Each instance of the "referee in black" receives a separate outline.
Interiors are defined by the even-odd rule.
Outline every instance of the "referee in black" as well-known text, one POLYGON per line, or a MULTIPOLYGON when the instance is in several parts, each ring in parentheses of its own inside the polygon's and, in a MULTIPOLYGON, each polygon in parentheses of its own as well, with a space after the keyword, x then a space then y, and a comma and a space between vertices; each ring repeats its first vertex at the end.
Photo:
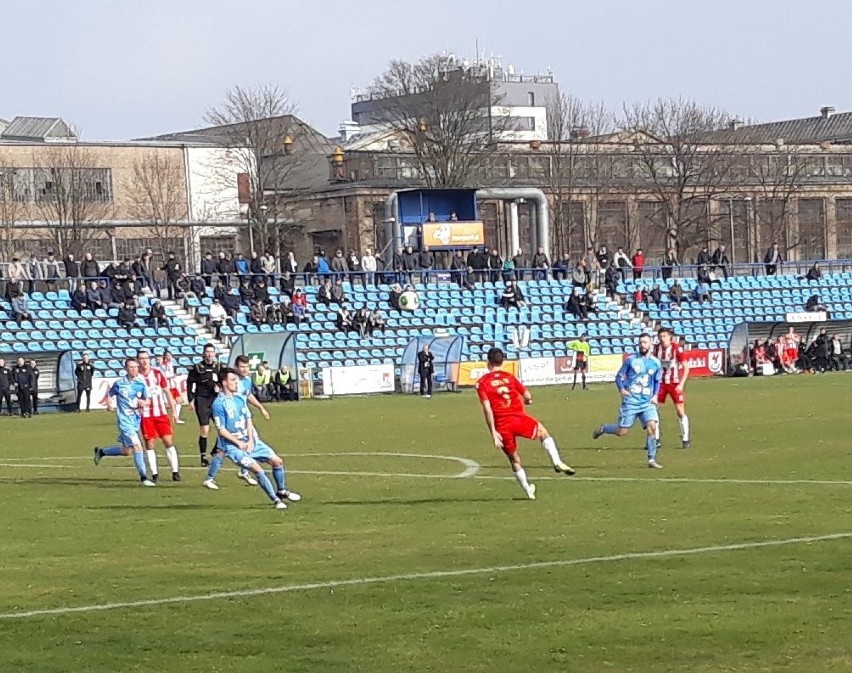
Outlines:
POLYGON ((201 467, 209 466, 207 455, 207 447, 212 404, 219 392, 218 383, 218 377, 221 366, 216 359, 216 353, 214 345, 208 344, 203 349, 202 360, 189 369, 187 380, 187 397, 190 408, 195 412, 199 425, 199 435, 198 444, 201 467))

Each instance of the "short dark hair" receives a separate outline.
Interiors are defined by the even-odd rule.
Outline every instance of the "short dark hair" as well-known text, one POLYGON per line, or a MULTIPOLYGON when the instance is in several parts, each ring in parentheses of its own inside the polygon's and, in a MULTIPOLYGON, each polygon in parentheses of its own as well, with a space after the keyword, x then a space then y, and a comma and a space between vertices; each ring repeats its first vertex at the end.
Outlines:
POLYGON ((245 364, 249 364, 249 358, 245 355, 239 355, 235 360, 235 364, 238 365, 245 364))
POLYGON ((669 327, 664 326, 659 328, 657 332, 658 334, 667 333, 674 335, 674 331, 673 329, 669 327))
POLYGON ((145 349, 139 349, 136 354, 136 358, 138 358, 144 355, 149 357, 149 352, 145 349))
POLYGON ((204 345, 203 351, 205 351, 209 348, 214 350, 214 352, 216 348, 214 344, 212 343, 208 343, 204 345))
POLYGON ((234 369, 230 367, 226 367, 219 370, 218 379, 223 382, 228 376, 232 374, 235 376, 239 377, 239 373, 234 369))
POLYGON ((504 361, 504 354, 501 348, 493 347, 488 350, 487 355, 487 360, 488 364, 493 366, 497 366, 501 365, 504 361))
POLYGON ((648 332, 644 332, 639 335, 639 339, 646 338, 647 338, 650 340, 652 340, 652 336, 648 332))
POLYGON ((138 360, 134 357, 129 357, 125 359, 124 364, 125 367, 132 362, 134 362, 138 364, 138 360))

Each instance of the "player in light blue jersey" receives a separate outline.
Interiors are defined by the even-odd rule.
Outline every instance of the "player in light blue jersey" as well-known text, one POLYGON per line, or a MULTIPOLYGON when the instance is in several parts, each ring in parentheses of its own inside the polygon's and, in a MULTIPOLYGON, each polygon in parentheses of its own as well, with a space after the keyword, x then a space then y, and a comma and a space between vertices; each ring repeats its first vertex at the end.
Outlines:
POLYGON ((139 371, 138 361, 134 358, 128 358, 125 362, 126 375, 116 381, 108 391, 108 410, 117 410, 117 423, 119 432, 118 445, 104 448, 94 447, 94 462, 97 466, 104 457, 132 455, 142 486, 155 486, 154 482, 148 479, 140 428, 141 424, 140 408, 150 404, 150 396, 146 385, 138 375, 139 371), (111 402, 115 399, 115 408, 111 402))
POLYGON ((616 377, 616 385, 622 398, 617 424, 601 425, 593 434, 594 440, 605 434, 625 436, 638 417, 646 431, 646 442, 648 467, 658 469, 663 468, 656 460, 657 445, 656 432, 658 421, 657 397, 662 377, 662 366, 660 361, 651 354, 652 340, 649 334, 642 334, 639 339, 637 353, 629 357, 623 364, 616 377))
MULTIPOLYGON (((236 394, 242 397, 252 406, 258 409, 266 421, 271 417, 263 404, 256 397, 253 391, 254 387, 250 373, 250 362, 247 356, 241 355, 235 359, 236 369, 239 375, 238 388, 236 394)), ((204 483, 207 484, 211 483, 215 484, 215 479, 223 463, 223 458, 222 454, 214 451, 210 463, 209 471, 204 483)), ((249 470, 241 467, 237 476, 245 481, 250 485, 257 485, 257 481, 252 476, 249 470)))
MULTIPOLYGON (((212 415, 219 436, 214 454, 222 454, 234 463, 251 471, 261 487, 273 503, 277 509, 287 509, 284 500, 297 501, 302 500, 300 495, 286 489, 283 460, 257 436, 249 409, 247 400, 237 394, 239 387, 239 375, 234 369, 226 368, 220 371, 219 381, 222 391, 212 405, 212 415), (261 467, 259 462, 266 462, 270 464, 276 484, 275 489, 261 467)), ((203 485, 216 491, 219 487, 210 480, 206 480, 203 485)))

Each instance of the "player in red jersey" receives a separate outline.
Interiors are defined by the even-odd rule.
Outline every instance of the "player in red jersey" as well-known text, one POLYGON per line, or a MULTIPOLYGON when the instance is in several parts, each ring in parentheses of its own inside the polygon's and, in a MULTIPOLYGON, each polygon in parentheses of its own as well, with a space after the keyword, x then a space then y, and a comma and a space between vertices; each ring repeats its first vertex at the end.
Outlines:
POLYGON ((162 371, 152 368, 150 355, 147 351, 141 350, 136 354, 139 365, 139 376, 146 385, 151 403, 142 410, 141 430, 146 443, 146 454, 153 480, 156 484, 158 477, 158 471, 156 451, 156 443, 158 439, 162 441, 171 470, 173 481, 180 481, 178 453, 174 445, 172 426, 169 417, 169 411, 175 418, 176 412, 174 399, 170 393, 169 383, 162 371))
POLYGON ((182 397, 176 381, 176 372, 173 357, 170 351, 166 350, 158 359, 158 367, 163 373, 169 385, 170 393, 174 400, 175 404, 174 419, 176 424, 186 424, 180 417, 182 405, 182 397))
POLYGON ((491 348, 487 353, 488 373, 478 380, 476 386, 479 399, 482 405, 486 423, 493 440, 495 447, 503 450, 511 465, 514 475, 529 499, 535 499, 535 485, 529 483, 517 452, 517 437, 532 440, 539 440, 550 458, 556 472, 571 476, 576 472, 562 461, 554 440, 540 422, 527 414, 524 407, 532 402, 531 394, 527 390, 513 375, 501 370, 505 354, 498 348, 491 348))
MULTIPOLYGON (((659 343, 655 346, 653 354, 662 363, 662 380, 657 400, 660 405, 664 404, 667 398, 671 397, 674 404, 680 427, 681 439, 683 448, 690 448, 690 423, 685 408, 686 399, 684 390, 685 384, 689 376, 689 367, 679 344, 673 341, 673 331, 669 328, 663 327, 658 330, 659 343)), ((658 448, 660 443, 660 423, 657 423, 657 434, 658 448)))

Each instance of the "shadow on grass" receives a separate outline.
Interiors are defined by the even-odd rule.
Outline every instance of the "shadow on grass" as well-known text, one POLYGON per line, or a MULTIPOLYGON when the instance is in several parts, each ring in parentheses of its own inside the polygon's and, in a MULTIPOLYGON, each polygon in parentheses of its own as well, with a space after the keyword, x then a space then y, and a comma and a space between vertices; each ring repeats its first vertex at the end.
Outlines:
POLYGON ((429 505, 436 504, 453 505, 461 503, 493 502, 506 499, 497 497, 493 498, 467 498, 461 497, 455 498, 443 497, 441 498, 434 497, 430 498, 394 499, 378 500, 358 500, 328 501, 317 503, 321 505, 341 506, 344 505, 348 506, 355 505, 429 505))
MULTIPOLYGON (((214 505, 198 503, 154 503, 150 504, 114 504, 77 507, 77 509, 82 509, 95 511, 120 510, 155 510, 159 509, 168 510, 194 510, 211 509, 214 505)), ((216 509, 221 509, 217 504, 216 509)))

